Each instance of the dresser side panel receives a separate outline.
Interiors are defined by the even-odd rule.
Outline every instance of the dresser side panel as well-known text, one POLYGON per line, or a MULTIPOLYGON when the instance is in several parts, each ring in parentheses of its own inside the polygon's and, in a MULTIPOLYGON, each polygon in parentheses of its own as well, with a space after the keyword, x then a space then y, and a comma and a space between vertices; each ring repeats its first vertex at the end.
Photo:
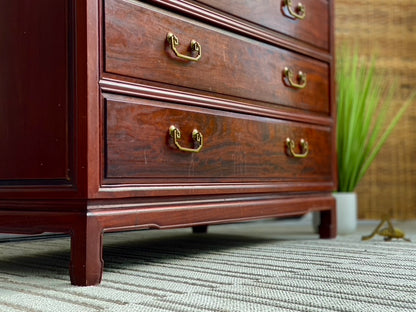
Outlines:
POLYGON ((68 29, 69 5, 68 0, 45 0, 41 1, 25 0, 19 1, 9 0, 0 2, 0 41, 3 47, 0 51, 0 143, 2 149, 0 156, 0 183, 4 185, 11 184, 55 184, 70 183, 70 154, 71 144, 69 139, 71 102, 69 78, 70 74, 70 60, 68 29))

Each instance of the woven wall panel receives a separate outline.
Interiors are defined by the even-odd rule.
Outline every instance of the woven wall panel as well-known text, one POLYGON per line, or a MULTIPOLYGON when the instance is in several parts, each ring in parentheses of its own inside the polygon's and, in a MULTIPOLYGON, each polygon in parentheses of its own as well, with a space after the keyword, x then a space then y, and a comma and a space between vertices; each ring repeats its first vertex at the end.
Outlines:
MULTIPOLYGON (((361 1, 351 0, 335 0, 336 17, 335 21, 336 47, 346 44, 357 44, 360 48, 360 53, 364 57, 374 54, 378 56, 377 69, 378 73, 385 76, 387 80, 397 84, 399 91, 392 110, 396 110, 407 96, 416 89, 416 0, 365 0, 361 1)), ((416 103, 414 103, 392 134, 359 186, 357 190, 359 201, 359 217, 367 219, 378 219, 385 215, 398 219, 409 219, 416 218, 416 103)))

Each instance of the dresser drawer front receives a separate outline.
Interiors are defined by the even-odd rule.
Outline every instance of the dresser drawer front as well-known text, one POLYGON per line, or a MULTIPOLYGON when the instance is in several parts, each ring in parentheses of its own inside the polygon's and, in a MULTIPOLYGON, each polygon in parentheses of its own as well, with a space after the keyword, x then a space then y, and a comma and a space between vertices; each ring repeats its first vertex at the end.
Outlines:
POLYGON ((199 2, 241 18, 284 34, 326 50, 329 50, 329 9, 327 0, 292 0, 292 5, 290 8, 299 18, 292 14, 284 1, 268 0, 230 0, 226 1, 222 0, 196 0, 199 2), (303 20, 298 10, 299 2, 303 5, 305 14, 303 20))
POLYGON ((199 108, 193 108, 167 103, 114 95, 106 95, 105 110, 105 178, 157 178, 161 179, 174 178, 187 179, 191 178, 226 181, 227 179, 266 180, 274 179, 320 181, 331 181, 331 134, 329 128, 273 119, 199 108), (172 125, 180 130, 181 138, 177 140, 178 146, 188 149, 198 148, 193 144, 192 131, 196 129, 203 135, 203 144, 200 152, 182 151, 175 144, 169 130, 172 125), (299 141, 304 138, 309 144, 308 155, 304 158, 295 158, 289 154, 286 144, 287 137, 296 141, 294 149, 295 153, 300 154, 304 152, 299 145, 299 141))
POLYGON ((183 17, 154 8, 140 2, 115 0, 105 0, 104 58, 104 70, 110 73, 210 92, 298 108, 328 114, 329 106, 328 64, 269 45, 245 38, 207 26, 183 17), (179 38, 178 52, 188 56, 197 57, 190 52, 189 42, 193 39, 200 43, 202 54, 198 61, 183 60, 175 55, 166 38, 169 31, 179 38), (284 75, 285 66, 293 72, 293 81, 300 82, 299 71, 306 73, 306 87, 301 89, 290 85, 284 75))

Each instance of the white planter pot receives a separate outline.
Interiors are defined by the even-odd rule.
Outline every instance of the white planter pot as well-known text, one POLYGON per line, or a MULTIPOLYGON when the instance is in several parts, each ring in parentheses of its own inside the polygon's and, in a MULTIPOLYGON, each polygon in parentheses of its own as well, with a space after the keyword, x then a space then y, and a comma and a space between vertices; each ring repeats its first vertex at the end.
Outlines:
POLYGON ((337 212, 337 230, 338 234, 342 235, 354 233, 357 227, 357 196, 355 192, 338 192, 333 194, 336 200, 337 212))
MULTIPOLYGON (((355 192, 337 192, 332 194, 336 200, 337 218, 337 234, 342 235, 351 234, 355 232, 357 228, 357 196, 355 192)), ((313 214, 313 225, 316 232, 318 232, 318 227, 320 223, 319 211, 313 214)))

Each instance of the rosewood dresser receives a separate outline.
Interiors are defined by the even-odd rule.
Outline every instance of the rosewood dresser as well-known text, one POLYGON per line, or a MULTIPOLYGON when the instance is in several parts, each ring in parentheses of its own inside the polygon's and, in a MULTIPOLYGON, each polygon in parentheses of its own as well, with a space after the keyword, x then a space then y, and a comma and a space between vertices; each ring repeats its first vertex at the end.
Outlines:
POLYGON ((280 217, 297 216, 318 210, 321 215, 320 238, 332 238, 336 236, 335 205, 331 192, 336 189, 334 79, 333 0, 302 0, 302 4, 289 0, 163 0, 155 1, 117 0, 4 0, 0 2, 0 171, 0 232, 30 234, 51 232, 71 234, 71 283, 77 285, 94 285, 101 281, 103 267, 102 254, 103 232, 191 227, 197 232, 205 232, 208 225, 280 217))

